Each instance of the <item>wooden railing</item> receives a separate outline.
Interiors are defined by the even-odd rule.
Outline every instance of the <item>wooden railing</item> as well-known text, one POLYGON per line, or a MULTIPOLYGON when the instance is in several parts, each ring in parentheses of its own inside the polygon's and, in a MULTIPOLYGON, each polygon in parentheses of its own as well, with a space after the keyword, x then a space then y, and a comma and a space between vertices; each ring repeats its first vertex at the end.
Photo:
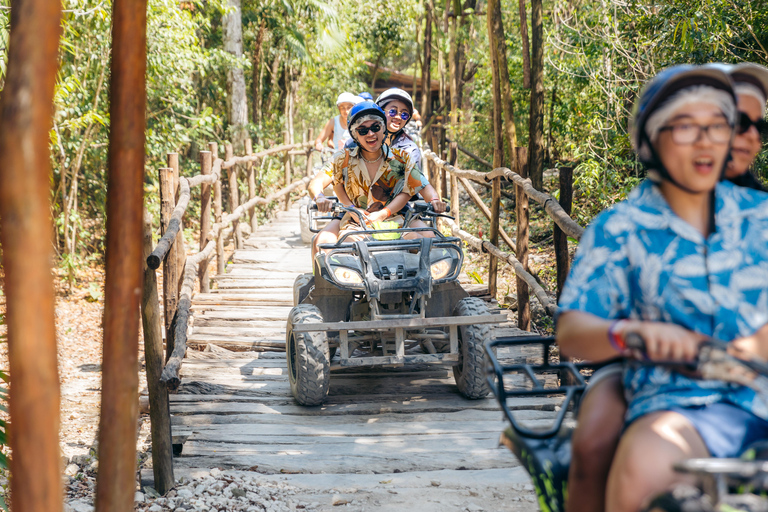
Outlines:
MULTIPOLYGON (((252 153, 251 142, 247 140, 245 156, 234 156, 231 144, 225 144, 225 159, 218 158, 218 145, 210 142, 208 151, 201 151, 199 156, 200 174, 192 177, 179 177, 179 162, 177 153, 168 154, 168 167, 159 170, 161 207, 160 214, 161 237, 156 247, 152 250, 152 221, 145 209, 144 248, 146 261, 142 301, 142 318, 144 330, 146 369, 149 395, 155 488, 163 495, 174 486, 170 417, 168 393, 179 387, 181 365, 187 349, 187 335, 192 297, 198 278, 201 292, 208 292, 210 287, 208 267, 215 250, 217 261, 217 273, 223 274, 227 257, 224 251, 225 241, 232 237, 236 250, 243 247, 241 219, 249 214, 249 228, 254 231, 258 225, 256 208, 280 200, 285 211, 290 208, 290 194, 308 184, 312 167, 312 142, 280 145, 257 153, 252 153), (284 187, 263 197, 257 196, 254 163, 266 157, 283 153, 284 187), (191 188, 201 186, 199 252, 187 257, 182 236, 183 218, 190 202, 191 188), (164 352, 160 322, 161 318, 155 271, 163 263, 163 301, 166 348, 164 352), (302 179, 292 180, 294 155, 305 155, 306 165, 302 179), (223 211, 222 170, 227 170, 228 178, 226 189, 229 199, 229 214, 223 211), (249 199, 241 204, 238 183, 243 173, 247 184, 249 199), (211 206, 215 223, 211 225, 211 206), (211 189, 213 189, 213 201, 211 205, 211 189)), ((307 140, 312 140, 311 131, 307 140)))
MULTIPOLYGON (((456 168, 458 146, 457 142, 450 142, 449 162, 442 159, 427 146, 423 148, 425 171, 439 193, 449 195, 451 199, 451 211, 456 212, 455 221, 441 219, 450 229, 452 233, 474 247, 489 254, 489 293, 495 297, 497 290, 497 266, 499 260, 507 261, 514 269, 517 280, 518 327, 530 331, 531 325, 529 294, 530 288, 549 316, 554 316, 556 308, 552 295, 530 271, 528 259, 529 247, 529 199, 539 203, 554 222, 554 241, 557 270, 558 296, 569 270, 568 237, 579 240, 585 230, 569 216, 572 197, 572 167, 560 168, 560 200, 534 188, 527 177, 527 148, 516 148, 519 165, 518 173, 502 166, 487 173, 456 168), (460 184, 491 224, 489 240, 483 240, 461 229, 458 200, 460 184), (502 178, 515 184, 516 238, 512 238, 500 225, 501 183, 502 178), (492 192, 491 209, 486 205, 470 182, 490 187, 492 192), (499 236, 509 248, 509 253, 499 249, 499 236), (446 174, 450 176, 450 191, 447 185, 446 174)), ((465 149, 462 151, 474 158, 480 158, 465 149)))

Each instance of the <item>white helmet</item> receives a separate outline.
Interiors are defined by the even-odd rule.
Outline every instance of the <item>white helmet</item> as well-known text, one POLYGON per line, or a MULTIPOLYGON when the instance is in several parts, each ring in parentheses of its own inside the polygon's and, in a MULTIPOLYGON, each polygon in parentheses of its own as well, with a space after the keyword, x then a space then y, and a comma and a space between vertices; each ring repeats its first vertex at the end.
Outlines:
POLYGON ((397 88, 390 88, 379 95, 375 102, 378 105, 383 108, 388 103, 395 100, 399 100, 406 104, 410 114, 413 114, 414 108, 412 97, 405 90, 397 88))
POLYGON ((353 94, 349 92, 342 92, 338 97, 336 103, 337 107, 343 103, 350 103, 356 105, 364 100, 358 96, 353 94))

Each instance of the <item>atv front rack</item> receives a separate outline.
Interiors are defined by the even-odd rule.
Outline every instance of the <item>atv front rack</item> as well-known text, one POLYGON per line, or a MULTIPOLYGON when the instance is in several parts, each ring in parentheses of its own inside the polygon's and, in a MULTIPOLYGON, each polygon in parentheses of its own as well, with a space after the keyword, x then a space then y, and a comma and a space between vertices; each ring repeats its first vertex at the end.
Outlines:
POLYGON ((581 371, 596 368, 595 364, 577 363, 566 361, 552 362, 551 348, 555 345, 555 337, 525 336, 505 336, 486 342, 485 349, 491 361, 487 379, 506 417, 515 431, 522 436, 535 439, 545 439, 554 437, 560 431, 567 412, 574 409, 586 388, 586 378, 581 371), (522 426, 515 418, 510 400, 521 397, 549 397, 565 395, 551 426, 545 429, 533 429, 522 426), (541 349, 541 363, 535 364, 526 363, 501 364, 495 350, 502 347, 521 347, 527 345, 539 345, 541 349), (544 372, 559 373, 560 385, 556 387, 547 387, 535 376, 544 372), (508 386, 504 376, 513 374, 524 375, 529 386, 508 386))
POLYGON ((460 326, 473 324, 496 324, 508 322, 506 315, 500 314, 488 315, 422 318, 418 316, 407 317, 400 315, 396 318, 376 320, 315 323, 305 323, 294 325, 294 332, 339 332, 340 366, 397 365, 423 363, 448 363, 459 364, 458 354, 459 350, 458 330, 460 326), (450 353, 405 354, 406 332, 421 331, 430 328, 447 328, 450 347, 450 353), (355 337, 355 333, 368 333, 372 331, 394 332, 394 349, 380 356, 358 357, 349 357, 353 351, 350 347, 365 337, 355 337))

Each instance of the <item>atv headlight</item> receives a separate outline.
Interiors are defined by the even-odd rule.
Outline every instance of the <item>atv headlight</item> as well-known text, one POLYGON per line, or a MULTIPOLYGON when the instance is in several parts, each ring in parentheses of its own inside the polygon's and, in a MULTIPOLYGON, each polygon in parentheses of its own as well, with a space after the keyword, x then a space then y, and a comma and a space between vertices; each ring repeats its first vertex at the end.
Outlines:
POLYGON ((433 263, 432 262, 430 269, 431 275, 434 280, 438 280, 444 278, 448 274, 451 269, 451 259, 443 259, 433 263))
POLYGON ((334 275, 337 280, 341 283, 346 284, 358 284, 362 283, 362 278, 359 273, 351 269, 343 267, 336 267, 334 270, 334 275))

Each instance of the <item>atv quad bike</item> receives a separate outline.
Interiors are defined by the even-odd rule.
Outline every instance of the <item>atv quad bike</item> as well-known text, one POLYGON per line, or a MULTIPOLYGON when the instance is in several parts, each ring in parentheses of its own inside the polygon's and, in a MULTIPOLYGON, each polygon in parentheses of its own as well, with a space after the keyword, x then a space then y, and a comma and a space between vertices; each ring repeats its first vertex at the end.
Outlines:
MULTIPOLYGON (((512 451, 531 476, 541 511, 563 512, 568 490, 568 473, 571 460, 571 442, 579 401, 586 389, 589 377, 597 368, 619 361, 615 359, 599 364, 559 361, 552 348, 555 344, 555 337, 512 336, 498 338, 485 344, 491 364, 488 369, 488 381, 510 425, 502 434, 500 441, 512 451), (536 397, 556 398, 558 402, 548 424, 527 425, 516 409, 517 401, 536 397), (526 353, 526 362, 515 364, 503 363, 496 357, 499 346, 526 353)), ((760 495, 768 491, 768 441, 759 441, 737 459, 690 459, 676 463, 674 470, 693 475, 698 479, 698 487, 680 486, 655 498, 645 512, 719 512, 731 511, 768 512, 768 499, 760 495)), ((701 344, 697 361, 689 366, 689 370, 698 372, 704 378, 733 382, 755 389, 760 399, 768 402, 768 365, 759 361, 745 361, 728 354, 727 344, 716 340, 709 340, 701 344)), ((645 343, 639 335, 629 334, 626 338, 627 345, 640 355, 645 352, 645 343)), ((660 362, 632 360, 625 364, 662 365, 680 366, 680 362, 660 362)))
MULTIPOLYGON (((458 388, 462 395, 471 399, 484 398, 491 390, 485 378, 487 359, 483 348, 486 341, 492 339, 494 325, 507 320, 503 315, 492 314, 483 300, 470 297, 458 282, 463 256, 459 239, 445 236, 433 227, 409 228, 410 222, 418 218, 433 219, 444 214, 435 213, 425 202, 416 202, 406 208, 404 228, 342 232, 337 243, 321 245, 314 262, 314 275, 305 274, 298 277, 294 286, 294 307, 289 314, 286 337, 286 353, 291 390, 297 402, 303 405, 319 405, 326 399, 332 370, 349 367, 435 363, 452 366, 458 388), (402 239, 402 235, 419 231, 430 231, 435 238, 402 239)), ((359 210, 335 203, 333 215, 348 213, 358 216, 361 226, 367 225, 359 210)))

